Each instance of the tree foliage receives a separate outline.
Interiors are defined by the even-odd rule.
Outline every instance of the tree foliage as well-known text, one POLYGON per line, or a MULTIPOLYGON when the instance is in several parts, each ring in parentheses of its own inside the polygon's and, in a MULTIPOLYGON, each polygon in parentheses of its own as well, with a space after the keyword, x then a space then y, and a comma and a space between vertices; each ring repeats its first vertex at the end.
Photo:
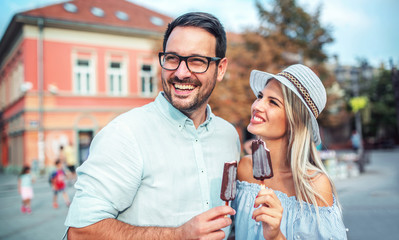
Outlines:
MULTIPOLYGON (((306 11, 293 0, 274 0, 264 1, 256 0, 255 3, 258 10, 260 25, 252 29, 248 29, 242 34, 228 34, 228 45, 227 56, 229 60, 228 70, 225 78, 215 89, 210 103, 214 112, 232 123, 239 129, 245 129, 250 119, 250 107, 255 97, 249 85, 249 78, 251 70, 255 69, 269 72, 277 73, 292 64, 301 62, 310 67, 318 74, 327 88, 334 86, 335 78, 329 75, 323 64, 328 58, 322 47, 333 41, 330 28, 321 25, 320 20, 321 7, 317 8, 316 12, 312 14, 306 11)), ((326 123, 332 122, 328 113, 318 117, 326 123)))
POLYGON ((266 5, 264 1, 257 0, 256 5, 259 11, 261 21, 261 25, 258 32, 260 35, 266 38, 272 39, 276 46, 280 47, 283 52, 290 52, 303 54, 303 57, 319 63, 325 61, 327 57, 322 48, 326 43, 331 43, 333 39, 330 33, 331 29, 321 25, 320 20, 321 6, 319 6, 314 14, 308 13, 302 7, 298 6, 295 0, 273 0, 270 5, 266 5))
POLYGON ((383 69, 380 69, 380 74, 374 78, 368 91, 369 101, 370 105, 368 110, 370 115, 369 120, 364 127, 364 134, 367 139, 371 137, 379 139, 392 139, 397 138, 398 131, 397 126, 397 121, 395 105, 394 87, 393 86, 391 76, 391 71, 383 69))

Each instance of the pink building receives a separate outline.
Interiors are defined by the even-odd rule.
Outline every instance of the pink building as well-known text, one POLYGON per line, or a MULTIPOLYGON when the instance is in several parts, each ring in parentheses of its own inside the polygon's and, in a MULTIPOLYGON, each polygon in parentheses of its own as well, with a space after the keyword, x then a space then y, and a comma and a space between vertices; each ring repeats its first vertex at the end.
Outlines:
POLYGON ((141 106, 153 100, 158 93, 159 67, 156 50, 160 48, 164 30, 172 18, 123 0, 74 0, 16 14, 13 18, 3 36, 0 43, 0 145, 1 167, 11 170, 20 168, 25 163, 37 167, 52 166, 58 155, 60 145, 72 143, 80 163, 85 160, 92 137, 114 117, 132 108, 141 106))

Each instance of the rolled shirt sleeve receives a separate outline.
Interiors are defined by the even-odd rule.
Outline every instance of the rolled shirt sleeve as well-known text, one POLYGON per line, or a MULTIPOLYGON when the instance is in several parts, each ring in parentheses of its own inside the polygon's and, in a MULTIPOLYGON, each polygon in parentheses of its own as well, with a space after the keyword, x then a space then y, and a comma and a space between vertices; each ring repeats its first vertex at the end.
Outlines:
POLYGON ((93 140, 90 149, 91 154, 84 164, 77 169, 78 179, 75 186, 76 190, 75 196, 70 207, 68 215, 66 219, 65 225, 79 228, 87 226, 107 218, 116 218, 118 214, 130 206, 140 184, 143 165, 138 148, 136 144, 135 138, 126 125, 116 120, 111 123, 99 132, 93 140))

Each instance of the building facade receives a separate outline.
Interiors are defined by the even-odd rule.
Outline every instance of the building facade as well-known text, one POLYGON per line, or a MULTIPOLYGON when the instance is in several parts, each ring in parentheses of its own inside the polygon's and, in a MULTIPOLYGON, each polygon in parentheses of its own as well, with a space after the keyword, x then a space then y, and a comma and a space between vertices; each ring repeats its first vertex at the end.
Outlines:
POLYGON ((141 106, 152 101, 158 92, 159 66, 155 49, 159 48, 164 32, 172 18, 123 0, 75 0, 15 14, 0 42, 0 145, 1 167, 7 169, 18 169, 24 165, 30 165, 35 169, 42 169, 53 165, 58 156, 60 146, 73 144, 79 164, 86 160, 91 140, 97 132, 116 116, 133 108, 141 106))

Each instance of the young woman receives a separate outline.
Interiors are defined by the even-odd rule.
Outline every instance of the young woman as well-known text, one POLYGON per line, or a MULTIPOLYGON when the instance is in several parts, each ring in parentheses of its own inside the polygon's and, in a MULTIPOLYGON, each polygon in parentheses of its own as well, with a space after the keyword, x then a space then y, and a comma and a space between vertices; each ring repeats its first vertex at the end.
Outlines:
POLYGON ((326 102, 326 92, 324 86, 314 72, 304 65, 297 64, 289 67, 279 74, 275 75, 255 70, 251 74, 250 81, 251 87, 257 98, 251 108, 251 120, 247 130, 262 139, 270 151, 270 155, 274 177, 264 180, 267 189, 261 189, 260 182, 253 177, 252 156, 248 155, 242 158, 238 167, 238 173, 237 196, 232 205, 237 211, 235 221, 236 226, 235 231, 236 239, 346 239, 346 231, 342 220, 341 211, 337 199, 337 194, 333 183, 324 168, 315 146, 320 144, 319 128, 316 119, 325 106, 326 102))
POLYGON ((30 172, 30 167, 28 166, 24 166, 18 178, 18 189, 22 199, 21 213, 31 213, 31 201, 34 197, 33 186, 32 187, 33 180, 32 176, 30 172))

